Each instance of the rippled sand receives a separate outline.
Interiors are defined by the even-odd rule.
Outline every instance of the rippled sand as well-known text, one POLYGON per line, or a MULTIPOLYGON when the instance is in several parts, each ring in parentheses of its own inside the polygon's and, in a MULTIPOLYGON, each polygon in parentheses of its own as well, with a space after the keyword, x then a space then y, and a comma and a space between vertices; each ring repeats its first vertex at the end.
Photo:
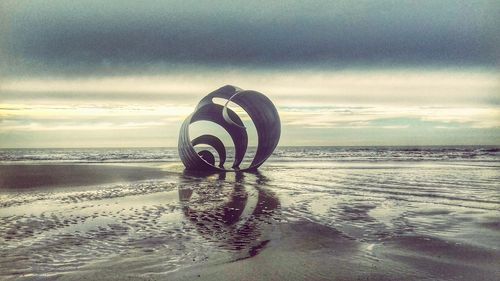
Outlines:
POLYGON ((192 174, 184 172, 178 164, 157 164, 101 165, 89 164, 0 166, 0 279, 13 280, 51 279, 66 280, 128 279, 163 280, 470 280, 498 280, 500 259, 500 168, 492 164, 464 163, 388 162, 366 163, 303 162, 267 163, 258 174, 192 174))

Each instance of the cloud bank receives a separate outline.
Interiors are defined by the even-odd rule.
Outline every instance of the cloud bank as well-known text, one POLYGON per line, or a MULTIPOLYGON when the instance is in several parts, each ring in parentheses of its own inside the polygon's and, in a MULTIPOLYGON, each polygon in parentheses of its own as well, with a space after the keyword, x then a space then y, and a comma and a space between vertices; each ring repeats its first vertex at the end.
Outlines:
POLYGON ((2 1, 2 44, 4 56, 10 65, 4 68, 5 73, 25 74, 90 75, 109 73, 132 73, 140 71, 170 71, 186 66, 281 68, 320 67, 324 68, 374 65, 391 66, 425 65, 442 66, 495 66, 498 58, 498 36, 500 29, 497 18, 498 5, 493 1, 431 1, 275 1, 219 1, 215 2, 183 1, 42 1, 2 1))

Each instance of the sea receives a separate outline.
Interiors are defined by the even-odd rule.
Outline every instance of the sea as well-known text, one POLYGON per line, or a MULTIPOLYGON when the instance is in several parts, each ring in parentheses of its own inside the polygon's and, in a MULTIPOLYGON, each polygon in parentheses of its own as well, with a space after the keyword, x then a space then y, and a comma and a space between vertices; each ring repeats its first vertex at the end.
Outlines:
MULTIPOLYGON (((268 161, 272 162, 303 161, 350 162, 382 162, 386 161, 417 162, 429 161, 434 162, 477 162, 496 163, 500 162, 500 146, 362 146, 358 147, 354 146, 312 146, 306 147, 293 146, 289 147, 278 147, 268 161)), ((146 148, 44 148, 0 149, 0 163, 42 163, 47 162, 88 163, 123 163, 138 162, 142 163, 149 162, 179 162, 177 148, 167 147, 150 147, 146 148)), ((255 151, 255 147, 250 147, 246 159, 250 159, 255 151)), ((228 149, 228 155, 231 156, 231 149, 228 149)))

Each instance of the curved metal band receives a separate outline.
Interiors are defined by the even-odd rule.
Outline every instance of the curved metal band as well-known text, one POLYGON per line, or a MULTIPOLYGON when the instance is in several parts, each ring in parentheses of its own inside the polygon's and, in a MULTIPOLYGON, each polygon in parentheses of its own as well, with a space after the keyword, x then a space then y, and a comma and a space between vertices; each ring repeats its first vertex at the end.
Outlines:
POLYGON ((219 156, 219 167, 221 167, 222 168, 226 160, 226 150, 224 145, 222 141, 218 138, 212 135, 202 135, 191 141, 191 145, 195 146, 199 144, 205 144, 210 146, 214 148, 217 152, 219 156))
POLYGON ((202 99, 197 106, 194 113, 187 117, 183 123, 180 131, 178 148, 180 157, 187 169, 212 170, 218 170, 231 171, 223 168, 226 156, 224 147, 221 141, 217 137, 209 135, 203 135, 191 141, 189 137, 189 125, 197 121, 208 121, 213 122, 219 125, 227 131, 231 137, 235 147, 235 158, 232 168, 235 170, 253 170, 258 168, 272 153, 278 144, 281 132, 280 119, 277 110, 271 101, 264 94, 254 91, 246 91, 233 86, 227 85, 209 94, 202 99), (238 169, 247 150, 248 138, 245 126, 239 117, 234 111, 227 107, 229 102, 233 102, 239 106, 247 112, 255 126, 258 137, 258 143, 256 153, 249 167, 242 169, 238 169), (219 167, 205 161, 195 150, 193 146, 198 144, 206 144, 211 146, 216 150, 219 155, 220 163, 219 167), (213 102, 213 98, 222 98, 227 100, 226 104, 223 106, 213 102))

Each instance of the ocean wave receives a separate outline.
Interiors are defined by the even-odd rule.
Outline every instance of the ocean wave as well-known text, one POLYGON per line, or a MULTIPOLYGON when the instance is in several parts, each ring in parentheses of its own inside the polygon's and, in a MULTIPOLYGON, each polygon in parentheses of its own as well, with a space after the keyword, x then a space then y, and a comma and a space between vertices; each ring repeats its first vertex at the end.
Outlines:
MULTIPOLYGON (((427 146, 425 147, 280 147, 274 152, 269 161, 274 162, 286 162, 299 160, 304 161, 330 161, 353 162, 404 161, 441 161, 500 162, 500 148, 492 146, 463 146, 453 147, 427 146)), ((23 162, 60 162, 83 163, 120 163, 149 162, 168 162, 179 161, 177 148, 78 148, 76 149, 0 149, 0 163, 23 162)), ((249 148, 248 153, 250 158, 255 152, 255 148, 249 148)), ((232 149, 228 149, 228 156, 232 156, 232 149)))

